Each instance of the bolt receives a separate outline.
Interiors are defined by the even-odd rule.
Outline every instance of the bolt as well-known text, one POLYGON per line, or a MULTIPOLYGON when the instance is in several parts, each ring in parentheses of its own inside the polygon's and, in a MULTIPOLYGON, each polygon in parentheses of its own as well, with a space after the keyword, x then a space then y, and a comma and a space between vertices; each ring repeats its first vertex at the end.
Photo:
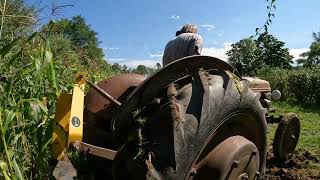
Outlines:
POLYGON ((238 180, 248 180, 249 178, 248 174, 246 173, 242 173, 238 178, 238 180))
POLYGON ((195 170, 193 171, 191 171, 190 176, 195 176, 197 173, 197 171, 195 170))
POLYGON ((239 161, 234 160, 236 161, 233 162, 233 165, 236 169, 239 165, 239 161))
POLYGON ((190 176, 194 176, 198 173, 196 168, 192 167, 194 168, 191 169, 190 176))
POLYGON ((76 151, 80 151, 81 149, 81 144, 78 142, 76 141, 72 143, 72 145, 75 149, 76 151))

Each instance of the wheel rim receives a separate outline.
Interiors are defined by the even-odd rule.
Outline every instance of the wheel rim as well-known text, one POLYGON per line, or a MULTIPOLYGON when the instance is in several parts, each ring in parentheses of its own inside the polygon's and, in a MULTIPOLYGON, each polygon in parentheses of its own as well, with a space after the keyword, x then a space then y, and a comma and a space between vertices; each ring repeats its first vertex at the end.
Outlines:
POLYGON ((216 179, 254 179, 257 175, 259 168, 259 154, 257 149, 255 145, 250 141, 241 136, 233 136, 228 138, 221 143, 209 153, 206 157, 196 164, 194 166, 192 172, 189 177, 189 179, 212 179, 213 176, 216 179))
POLYGON ((294 113, 287 113, 283 118, 279 124, 275 134, 273 146, 274 152, 276 156, 282 159, 286 157, 285 156, 294 151, 296 146, 298 142, 300 131, 300 122, 298 116, 294 113))

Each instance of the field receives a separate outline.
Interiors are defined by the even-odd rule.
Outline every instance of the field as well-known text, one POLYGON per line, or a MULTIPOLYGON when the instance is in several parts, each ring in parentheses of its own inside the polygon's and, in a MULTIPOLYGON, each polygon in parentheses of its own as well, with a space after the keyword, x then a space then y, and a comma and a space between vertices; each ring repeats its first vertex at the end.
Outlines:
POLYGON ((277 125, 269 125, 270 129, 270 133, 268 134, 268 138, 270 146, 270 151, 267 164, 268 169, 265 175, 266 179, 285 179, 283 178, 292 179, 320 179, 320 130, 320 108, 313 106, 302 106, 289 104, 289 103, 278 102, 273 105, 277 112, 282 113, 295 112, 299 115, 300 119, 301 127, 301 131, 299 141, 295 153, 287 158, 285 162, 281 162, 276 160, 272 157, 271 147, 273 138, 277 125))
MULTIPOLYGON (((111 39, 98 39, 98 34, 86 19, 81 15, 65 18, 61 10, 74 5, 62 5, 55 7, 53 2, 51 12, 42 12, 47 8, 42 8, 29 4, 27 0, 2 0, 0 4, 0 106, 0 179, 10 180, 39 179, 52 179, 52 174, 56 163, 51 154, 52 133, 56 109, 56 100, 61 92, 71 92, 74 84, 74 79, 78 73, 85 74, 90 81, 96 83, 106 78, 122 73, 137 73, 149 76, 162 68, 158 62, 155 67, 148 67, 142 64, 132 67, 121 64, 120 58, 113 58, 118 59, 120 64, 116 63, 112 64, 108 62, 113 56, 108 56, 112 49, 126 51, 118 47, 105 47, 101 40, 112 43, 111 39), (39 21, 44 14, 48 19, 39 21)), ((268 137, 270 148, 265 179, 320 179, 320 60, 313 64, 313 59, 320 57, 320 32, 313 33, 313 39, 307 59, 298 67, 291 67, 288 63, 293 59, 289 54, 289 50, 282 41, 267 32, 266 25, 264 29, 256 30, 256 36, 243 39, 236 43, 228 57, 230 63, 241 64, 240 70, 245 70, 244 75, 260 77, 270 82, 272 88, 280 90, 286 100, 300 101, 295 105, 284 101, 273 103, 277 113, 296 112, 301 119, 301 132, 297 150, 284 161, 274 159, 271 146, 277 125, 270 125, 268 137), (315 105, 301 106, 305 103, 315 105)), ((86 155, 70 152, 70 158, 77 168, 78 174, 82 176, 82 171, 90 171, 95 168, 90 167, 86 155)), ((137 41, 130 41, 128 37, 139 37, 130 35, 133 27, 128 27, 127 36, 122 36, 126 48, 132 42, 135 51, 147 50, 143 38, 143 48, 138 46, 137 41)), ((147 37, 148 33, 153 36, 153 31, 148 31, 141 37, 147 37)), ((268 0, 270 8, 276 0, 268 0)), ((153 56, 150 50, 145 56, 149 58, 153 56)), ((159 45, 158 50, 163 49, 163 44, 159 45)), ((161 25, 161 31, 165 29, 165 25, 161 25)), ((275 14, 268 13, 269 18, 275 14)), ((116 37, 112 32, 109 36, 116 37)), ((109 22, 102 22, 109 26, 109 22)), ((131 55, 126 56, 131 59, 131 55)))

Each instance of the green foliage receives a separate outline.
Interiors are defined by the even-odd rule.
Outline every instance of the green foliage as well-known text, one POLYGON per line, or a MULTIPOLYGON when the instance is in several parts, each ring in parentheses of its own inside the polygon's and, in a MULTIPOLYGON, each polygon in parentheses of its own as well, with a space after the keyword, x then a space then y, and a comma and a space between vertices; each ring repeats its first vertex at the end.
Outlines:
POLYGON ((292 95, 289 89, 288 88, 288 81, 289 75, 288 70, 285 70, 280 68, 276 68, 264 67, 257 72, 257 76, 262 79, 266 80, 270 83, 272 90, 281 90, 279 91, 283 94, 282 95, 281 99, 290 99, 290 98, 292 95))
POLYGON ((103 60, 103 54, 96 37, 96 33, 85 23, 84 19, 80 17, 76 17, 71 20, 63 20, 46 25, 44 29, 41 33, 32 33, 32 24, 23 27, 23 23, 27 23, 24 18, 28 20, 33 16, 36 11, 33 7, 26 5, 24 0, 0 1, 2 11, 0 45, 0 160, 0 179, 49 179, 52 173, 54 166, 50 166, 50 145, 52 133, 52 127, 55 111, 55 105, 58 94, 62 91, 70 92, 73 86, 75 75, 79 72, 87 73, 91 81, 96 82, 118 73, 112 67, 103 60), (11 17, 2 10, 6 6, 6 13, 13 13, 11 17), (13 18, 19 18, 20 21, 13 21, 13 18), (9 17, 13 22, 8 23, 9 17), (17 31, 22 28, 26 31, 17 31), (60 26, 65 27, 65 29, 60 29, 60 26), (21 18, 22 15, 29 16, 21 18), (78 31, 73 32, 74 28, 78 31))
POLYGON ((269 34, 263 32, 257 40, 257 46, 260 48, 261 52, 259 59, 263 61, 265 65, 272 67, 279 67, 289 69, 291 68, 292 61, 293 55, 292 57, 289 53, 289 49, 284 47, 285 43, 277 39, 273 36, 269 34))
POLYGON ((315 68, 311 69, 307 68, 303 68, 294 70, 288 70, 277 68, 264 68, 258 71, 258 76, 261 78, 266 80, 270 82, 272 89, 277 89, 281 91, 282 95, 282 99, 286 99, 298 101, 298 102, 308 104, 316 104, 320 105, 320 68, 315 68))
POLYGON ((37 21, 37 10, 34 6, 26 5, 26 0, 4 0, 0 1, 1 18, 0 33, 0 48, 6 44, 6 43, 15 39, 18 37, 24 36, 30 33, 31 32, 33 27, 37 21))
POLYGON ((319 66, 320 64, 320 32, 317 33, 313 32, 313 34, 314 42, 312 42, 309 48, 310 50, 307 52, 301 54, 302 58, 296 61, 298 62, 298 63, 303 65, 304 67, 308 67, 310 68, 315 66, 319 66))
POLYGON ((296 70, 291 72, 289 77, 288 80, 289 87, 291 91, 295 94, 295 97, 298 101, 303 102, 309 103, 316 104, 320 105, 320 68, 315 68, 311 69, 307 68, 306 69, 296 70))
POLYGON ((100 64, 83 66, 79 63, 78 54, 73 50, 69 39, 61 35, 52 36, 45 40, 42 35, 38 33, 34 33, 29 37, 17 39, 0 50, 0 72, 1 76, 0 89, 1 96, 0 97, 0 163, 2 170, 0 173, 0 178, 21 179, 25 178, 32 179, 46 179, 53 172, 53 167, 49 166, 50 156, 50 144, 52 132, 52 126, 55 110, 55 104, 58 94, 62 91, 70 91, 73 85, 75 75, 80 71, 88 72, 90 78, 94 81, 99 81, 117 73, 105 62, 100 64), (64 48, 61 48, 62 43, 64 48))
POLYGON ((16 46, 18 54, 16 57, 13 45, 9 51, 3 48, 0 52, 6 51, 7 53, 2 56, 1 61, 3 65, 0 69, 0 74, 7 78, 0 85, 0 92, 2 95, 0 98, 0 133, 2 141, 0 148, 0 160, 9 168, 6 170, 2 169, 2 176, 14 179, 24 179, 25 177, 42 179, 49 174, 48 164, 50 157, 49 145, 51 136, 51 131, 50 124, 52 124, 55 105, 54 99, 56 99, 58 92, 56 74, 49 43, 38 36, 31 35, 30 38, 25 38, 24 43, 22 47, 16 46))
POLYGON ((112 68, 115 72, 122 73, 135 73, 144 75, 149 76, 154 74, 160 70, 161 68, 161 67, 160 63, 157 63, 155 67, 148 67, 144 65, 139 65, 135 68, 129 68, 125 65, 121 66, 120 64, 116 63, 115 62, 112 66, 112 68))
POLYGON ((99 42, 97 37, 97 33, 91 29, 90 25, 88 25, 83 17, 79 16, 76 16, 71 19, 62 19, 54 22, 52 21, 46 26, 44 26, 43 31, 49 36, 53 34, 59 34, 64 36, 70 40, 72 44, 73 49, 78 52, 80 58, 82 62, 81 63, 86 65, 90 63, 90 61, 99 61, 103 60, 104 56, 102 48, 99 47, 99 42))
POLYGON ((276 0, 266 0, 267 4, 266 9, 267 7, 267 17, 263 25, 259 28, 259 27, 255 29, 255 35, 250 37, 251 38, 255 37, 264 33, 267 33, 268 32, 268 28, 272 23, 272 18, 276 17, 275 16, 274 12, 276 9, 276 0))
POLYGON ((262 33, 256 41, 250 38, 243 39, 236 43, 232 45, 232 49, 227 52, 227 54, 229 57, 229 61, 241 74, 245 75, 254 76, 260 68, 267 66, 270 67, 277 67, 289 69, 291 68, 292 58, 293 58, 289 53, 289 49, 284 47, 285 43, 277 39, 273 36, 266 33, 262 33))
POLYGON ((260 69, 264 63, 260 61, 259 57, 260 53, 260 49, 256 46, 256 44, 254 40, 250 38, 245 38, 247 39, 243 39, 236 43, 231 45, 232 49, 227 52, 227 54, 229 57, 229 63, 235 67, 238 71, 240 74, 249 75, 251 76, 255 74, 256 69, 260 69))

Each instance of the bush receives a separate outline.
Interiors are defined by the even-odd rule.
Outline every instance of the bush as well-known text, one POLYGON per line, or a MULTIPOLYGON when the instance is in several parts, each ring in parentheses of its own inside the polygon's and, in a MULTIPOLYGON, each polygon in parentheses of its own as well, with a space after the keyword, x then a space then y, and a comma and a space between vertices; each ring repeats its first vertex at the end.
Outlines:
POLYGON ((288 84, 289 88, 294 94, 296 99, 301 102, 313 104, 320 104, 320 68, 306 69, 305 67, 304 69, 296 70, 292 71, 288 79, 288 84))
POLYGON ((273 68, 267 67, 258 71, 257 76, 262 79, 266 80, 270 83, 272 90, 278 90, 282 93, 282 97, 280 97, 284 100, 289 99, 292 95, 288 87, 289 70, 285 69, 277 68, 273 68))
POLYGON ((320 67, 311 69, 304 68, 293 70, 288 70, 277 68, 264 68, 258 71, 258 77, 265 80, 269 81, 273 90, 277 89, 281 91, 283 100, 296 100, 301 103, 310 104, 320 104, 320 67))

